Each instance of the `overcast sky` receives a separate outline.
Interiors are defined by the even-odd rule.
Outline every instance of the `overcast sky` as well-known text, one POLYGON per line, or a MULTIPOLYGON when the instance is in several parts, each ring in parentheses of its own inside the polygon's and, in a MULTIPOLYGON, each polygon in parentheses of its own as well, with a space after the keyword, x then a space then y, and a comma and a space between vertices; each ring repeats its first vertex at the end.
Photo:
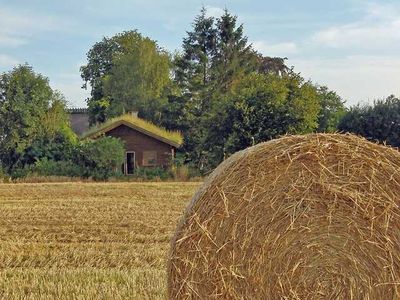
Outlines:
POLYGON ((85 61, 86 54, 92 45, 104 36, 111 36, 121 31, 135 29, 158 42, 160 46, 172 51, 180 49, 182 40, 202 5, 207 7, 210 15, 219 16, 224 8, 238 16, 239 22, 244 24, 245 33, 255 48, 265 55, 288 57, 288 64, 292 66, 306 78, 333 89, 351 105, 360 101, 364 102, 394 94, 400 97, 400 1, 372 1, 350 0, 323 1, 319 0, 251 1, 238 0, 234 1, 180 0, 173 1, 131 0, 70 0, 66 1, 44 0, 0 0, 0 72, 8 71, 16 64, 28 62, 37 71, 48 77, 51 85, 65 95, 71 106, 84 107, 88 92, 82 89, 79 68, 85 61))

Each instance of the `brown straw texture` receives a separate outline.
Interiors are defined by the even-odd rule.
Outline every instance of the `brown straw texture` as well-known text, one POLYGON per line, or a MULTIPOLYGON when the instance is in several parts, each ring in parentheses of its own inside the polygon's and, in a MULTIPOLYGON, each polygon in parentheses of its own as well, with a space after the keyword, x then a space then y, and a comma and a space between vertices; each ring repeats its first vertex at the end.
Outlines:
POLYGON ((289 136, 257 145, 237 153, 221 164, 208 179, 192 200, 173 238, 168 268, 168 291, 170 299, 400 299, 400 153, 395 149, 375 144, 353 135, 329 134, 311 134, 303 136, 289 136))

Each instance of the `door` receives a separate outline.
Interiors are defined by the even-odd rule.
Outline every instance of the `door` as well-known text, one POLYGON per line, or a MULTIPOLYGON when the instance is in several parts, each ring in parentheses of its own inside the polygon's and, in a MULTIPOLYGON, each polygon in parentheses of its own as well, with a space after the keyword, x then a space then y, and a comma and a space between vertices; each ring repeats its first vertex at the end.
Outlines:
POLYGON ((126 175, 130 175, 134 173, 135 165, 135 152, 133 151, 128 151, 127 153, 126 151, 126 156, 125 173, 126 175))

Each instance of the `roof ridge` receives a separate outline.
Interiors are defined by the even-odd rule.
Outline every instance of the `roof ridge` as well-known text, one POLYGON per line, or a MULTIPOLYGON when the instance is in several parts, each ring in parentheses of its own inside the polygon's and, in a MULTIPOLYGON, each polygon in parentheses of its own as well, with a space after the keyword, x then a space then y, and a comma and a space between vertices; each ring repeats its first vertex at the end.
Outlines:
POLYGON ((69 113, 88 113, 88 109, 86 108, 68 108, 67 111, 69 113))

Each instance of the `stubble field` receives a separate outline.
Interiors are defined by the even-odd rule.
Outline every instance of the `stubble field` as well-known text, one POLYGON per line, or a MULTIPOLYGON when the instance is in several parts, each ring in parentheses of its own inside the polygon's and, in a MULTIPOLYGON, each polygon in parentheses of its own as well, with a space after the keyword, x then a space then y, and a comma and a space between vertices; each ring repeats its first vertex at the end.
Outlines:
POLYGON ((164 299, 166 290, 166 258, 169 248, 169 241, 187 203, 198 188, 199 183, 55 183, 51 184, 0 184, 0 299, 164 299))

